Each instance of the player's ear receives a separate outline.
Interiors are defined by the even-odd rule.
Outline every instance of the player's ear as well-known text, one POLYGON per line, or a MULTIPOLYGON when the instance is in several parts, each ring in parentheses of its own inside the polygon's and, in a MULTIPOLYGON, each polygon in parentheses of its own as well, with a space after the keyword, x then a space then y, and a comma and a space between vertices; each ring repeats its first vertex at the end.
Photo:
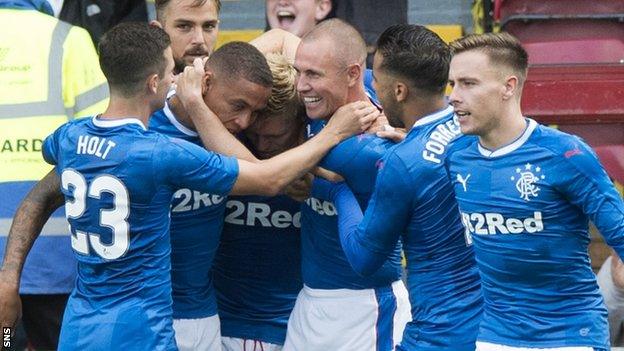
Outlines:
POLYGON ((158 74, 153 74, 149 76, 148 77, 146 83, 148 91, 152 94, 156 94, 158 89, 158 85, 160 80, 160 78, 158 74))
POLYGON ((394 92, 395 98, 397 102, 402 102, 406 101, 409 94, 409 88, 407 85, 400 81, 396 81, 394 85, 394 92))
POLYGON ((513 75, 506 77, 502 98, 503 96, 503 100, 507 100, 520 93, 518 89, 519 89, 519 80, 517 76, 513 75))
POLYGON ((159 21, 155 20, 151 20, 149 23, 149 25, 163 29, 163 26, 159 21))
POLYGON ((363 70, 362 65, 356 63, 349 65, 347 68, 347 73, 348 77, 349 87, 355 86, 356 84, 360 84, 360 78, 363 73, 363 70))
POLYGON ((202 83, 202 96, 206 95, 208 91, 214 83, 214 76, 213 72, 207 69, 204 76, 202 83))
POLYGON ((328 16, 332 9, 332 1, 330 0, 318 0, 317 2, 316 0, 315 18, 316 22, 318 22, 324 19, 328 16))

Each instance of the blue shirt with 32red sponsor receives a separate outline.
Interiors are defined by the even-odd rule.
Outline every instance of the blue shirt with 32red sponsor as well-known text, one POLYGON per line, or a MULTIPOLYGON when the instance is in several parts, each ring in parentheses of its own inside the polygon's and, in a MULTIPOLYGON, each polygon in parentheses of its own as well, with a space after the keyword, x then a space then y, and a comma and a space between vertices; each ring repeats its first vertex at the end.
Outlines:
POLYGON ((222 336, 262 341, 279 345, 284 344, 288 319, 293 308, 298 294, 302 287, 300 233, 301 224, 300 203, 284 195, 274 197, 258 196, 235 196, 228 199, 224 226, 221 241, 213 267, 215 285, 217 293, 221 331, 222 336))
MULTIPOLYGON (((372 275, 364 277, 355 272, 347 260, 339 239, 337 212, 334 203, 319 198, 317 189, 313 186, 311 195, 302 206, 302 271, 304 283, 311 288, 324 289, 366 289, 385 286, 399 279, 401 272, 401 251, 400 243, 396 244, 385 263, 372 275)), ((321 162, 320 166, 341 175, 352 190, 361 206, 365 208, 373 190, 380 160, 386 152, 394 143, 371 134, 360 134, 347 139, 332 149, 321 162)), ((324 125, 324 120, 311 120, 308 127, 308 137, 312 136, 320 131, 324 125)), ((376 96, 369 96, 371 102, 377 103, 376 96)))
POLYGON ((329 183, 316 181, 317 186, 327 188, 324 196, 334 202, 340 215, 340 231, 341 241, 347 258, 356 271, 365 275, 376 271, 401 238, 407 262, 407 278, 413 319, 406 327, 400 346, 400 350, 473 351, 482 310, 482 298, 480 290, 480 281, 472 249, 465 239, 464 230, 444 161, 451 149, 460 149, 469 142, 469 137, 462 136, 451 106, 419 119, 403 141, 389 150, 382 160, 374 191, 364 216, 353 193, 343 184, 333 185, 329 183))
POLYGON ((484 313, 478 336, 478 340, 519 347, 540 348, 582 346, 609 349, 609 340, 606 310, 591 267, 587 251, 590 240, 588 229, 589 220, 593 221, 606 240, 620 255, 624 254, 624 204, 591 148, 578 138, 538 124, 527 118, 527 128, 515 142, 494 151, 488 150, 475 141, 466 148, 451 155, 449 164, 451 177, 467 234, 474 244, 475 256, 482 280, 484 300, 484 313))
MULTIPOLYGON (((171 268, 173 304, 173 315, 175 319, 192 319, 205 318, 217 314, 217 304, 211 269, 217 249, 223 226, 223 218, 225 211, 226 198, 217 194, 204 193, 188 188, 181 188, 174 192, 171 204, 171 268)), ((149 129, 168 136, 186 140, 198 146, 203 147, 200 137, 196 132, 187 128, 178 121, 167 103, 164 108, 154 113, 150 119, 149 129)))

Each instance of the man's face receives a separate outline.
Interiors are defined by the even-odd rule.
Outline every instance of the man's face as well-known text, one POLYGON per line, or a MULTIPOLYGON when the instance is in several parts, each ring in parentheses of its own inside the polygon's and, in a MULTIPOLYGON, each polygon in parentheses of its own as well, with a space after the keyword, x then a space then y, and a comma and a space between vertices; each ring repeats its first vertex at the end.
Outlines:
POLYGON ((347 67, 340 67, 332 44, 327 38, 309 41, 302 41, 297 50, 294 66, 298 73, 297 90, 306 110, 308 117, 314 119, 328 119, 340 107, 346 104, 348 99, 349 85, 347 67))
POLYGON ((499 125, 499 116, 503 107, 503 94, 505 90, 505 80, 500 68, 491 63, 487 55, 477 49, 456 54, 450 63, 449 82, 453 89, 449 98, 451 104, 454 108, 459 120, 462 133, 484 136, 499 125))
POLYGON ((251 148, 254 154, 260 159, 267 159, 292 148, 299 144, 302 133, 303 124, 299 119, 294 116, 268 116, 257 120, 245 131, 245 135, 251 144, 251 148))
POLYGON ((193 5, 194 0, 172 0, 164 10, 161 22, 163 28, 170 37, 176 71, 181 73, 185 66, 192 65, 194 59, 198 57, 207 57, 214 49, 215 44, 218 31, 218 15, 214 0, 207 0, 203 5, 198 7, 193 5))
POLYGON ((373 70, 373 86, 377 94, 378 99, 382 106, 385 114, 391 126, 396 127, 404 127, 402 120, 403 111, 400 105, 397 101, 394 92, 394 84, 396 81, 394 77, 381 68, 383 61, 383 56, 378 52, 374 55, 373 70))
POLYGON ((213 76, 209 84, 204 100, 207 105, 219 118, 227 129, 233 134, 238 133, 247 128, 253 121, 258 111, 262 109, 266 106, 271 91, 271 87, 266 87, 249 81, 243 78, 234 78, 213 76))
POLYGON ((315 26, 316 22, 323 18, 316 18, 317 6, 317 0, 266 0, 266 15, 270 28, 280 28, 301 37, 307 33, 315 26))
POLYGON ((171 47, 167 47, 163 54, 166 60, 166 65, 163 76, 159 76, 159 80, 157 90, 157 102, 158 106, 153 110, 155 111, 163 108, 166 100, 166 96, 170 89, 173 83, 174 73, 173 74, 174 66, 174 61, 172 55, 172 51, 171 47))

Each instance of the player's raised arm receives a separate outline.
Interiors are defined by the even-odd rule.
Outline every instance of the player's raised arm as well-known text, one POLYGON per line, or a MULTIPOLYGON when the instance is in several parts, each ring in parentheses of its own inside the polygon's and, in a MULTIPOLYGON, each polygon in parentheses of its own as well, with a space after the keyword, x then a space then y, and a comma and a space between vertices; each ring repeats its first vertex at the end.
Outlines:
POLYGON ((32 246, 52 212, 61 206, 64 201, 60 188, 60 180, 55 170, 51 170, 43 179, 39 181, 22 202, 17 211, 10 228, 5 255, 0 273, 0 326, 14 326, 21 313, 21 304, 19 296, 19 286, 20 278, 26 257, 32 246))
POLYGON ((276 28, 275 27, 249 42, 254 46, 260 50, 263 54, 272 53, 278 53, 283 55, 288 58, 291 62, 294 61, 295 55, 301 39, 296 35, 282 29, 276 28))

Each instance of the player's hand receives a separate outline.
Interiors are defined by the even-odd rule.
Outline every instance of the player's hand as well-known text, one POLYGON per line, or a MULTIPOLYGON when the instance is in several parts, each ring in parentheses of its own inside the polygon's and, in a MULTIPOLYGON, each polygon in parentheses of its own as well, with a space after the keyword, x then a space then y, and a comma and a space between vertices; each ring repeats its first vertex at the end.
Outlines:
POLYGON ((401 128, 395 128, 388 125, 386 125, 383 130, 377 131, 376 134, 378 137, 388 139, 396 143, 403 141, 406 137, 407 136, 407 132, 405 129, 401 128))
POLYGON ((176 80, 176 94, 182 103, 184 107, 188 109, 188 103, 197 102, 201 101, 203 104, 202 85, 205 74, 203 60, 197 57, 194 61, 192 66, 187 66, 182 73, 179 74, 176 80))
POLYGON ((295 200, 295 201, 302 202, 309 198, 311 192, 312 182, 314 178, 313 174, 307 173, 302 177, 294 181, 285 188, 285 194, 295 200))
POLYGON ((10 283, 8 279, 4 279, 4 272, 0 270, 0 327, 11 327, 13 330, 18 321, 21 316, 21 301, 19 296, 18 287, 14 284, 10 283))
POLYGON ((614 252, 612 256, 611 265, 611 274, 613 282, 616 288, 620 290, 624 290, 624 264, 618 255, 614 252))
POLYGON ((368 102, 358 101, 347 104, 339 108, 332 116, 324 129, 335 133, 346 139, 351 136, 366 131, 380 114, 376 107, 368 102))
POLYGON ((366 131, 366 133, 373 134, 374 134, 379 131, 385 130, 385 126, 389 126, 389 122, 386 116, 383 112, 380 112, 380 114, 366 131))

